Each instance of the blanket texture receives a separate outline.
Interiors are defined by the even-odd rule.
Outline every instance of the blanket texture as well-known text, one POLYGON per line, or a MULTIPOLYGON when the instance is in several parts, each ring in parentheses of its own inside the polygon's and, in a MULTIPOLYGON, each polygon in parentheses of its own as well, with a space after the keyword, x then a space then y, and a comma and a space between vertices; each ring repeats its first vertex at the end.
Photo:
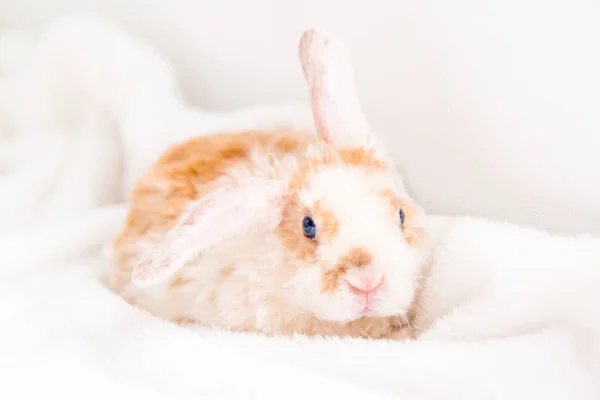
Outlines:
POLYGON ((170 324, 125 303, 104 286, 105 249, 120 227, 127 209, 127 193, 141 174, 167 145, 191 136, 221 131, 286 126, 312 129, 310 110, 296 105, 265 106, 227 112, 209 112, 188 106, 179 89, 172 65, 154 49, 135 37, 87 16, 74 16, 56 21, 41 32, 5 31, 0 38, 0 372, 0 398, 15 399, 49 398, 58 394, 63 399, 133 396, 154 399, 394 399, 598 399, 591 374, 571 336, 559 330, 543 330, 467 342, 437 340, 398 342, 347 339, 269 338, 170 324))

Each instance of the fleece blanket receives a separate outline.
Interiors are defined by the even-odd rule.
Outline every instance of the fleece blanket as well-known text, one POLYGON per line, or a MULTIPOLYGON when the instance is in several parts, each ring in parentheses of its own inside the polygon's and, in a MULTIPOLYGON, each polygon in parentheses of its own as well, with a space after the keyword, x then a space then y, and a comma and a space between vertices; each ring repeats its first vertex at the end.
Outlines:
POLYGON ((5 30, 0 38, 0 383, 0 398, 15 399, 47 398, 58 395, 63 399, 133 396, 153 399, 303 399, 307 398, 384 399, 597 399, 588 374, 576 355, 571 338, 558 331, 542 331, 484 340, 463 342, 437 340, 397 342, 344 339, 273 338, 170 324, 125 303, 105 287, 106 247, 121 225, 127 208, 127 193, 141 174, 167 145, 190 136, 219 131, 291 125, 312 130, 310 110, 291 104, 255 107, 227 112, 211 112, 189 106, 181 94, 172 65, 157 50, 132 35, 91 17, 78 15, 57 20, 40 31, 5 30))

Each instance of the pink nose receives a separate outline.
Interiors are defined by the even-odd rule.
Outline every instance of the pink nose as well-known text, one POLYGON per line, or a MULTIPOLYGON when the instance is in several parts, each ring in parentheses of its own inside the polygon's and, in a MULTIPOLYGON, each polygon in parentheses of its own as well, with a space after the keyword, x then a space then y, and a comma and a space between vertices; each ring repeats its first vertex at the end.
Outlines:
POLYGON ((357 295, 363 295, 361 296, 372 294, 377 291, 380 287, 384 281, 380 280, 364 280, 357 284, 348 282, 349 287, 352 292, 357 295))

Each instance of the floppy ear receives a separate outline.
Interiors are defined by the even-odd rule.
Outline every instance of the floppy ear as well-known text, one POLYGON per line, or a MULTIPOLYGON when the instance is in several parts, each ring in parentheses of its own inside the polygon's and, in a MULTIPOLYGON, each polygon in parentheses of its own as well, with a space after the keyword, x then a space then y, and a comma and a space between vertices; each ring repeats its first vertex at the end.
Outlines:
POLYGON ((176 272, 190 259, 229 238, 251 233, 266 232, 275 228, 280 223, 283 204, 284 187, 279 181, 258 177, 250 177, 230 187, 220 188, 189 204, 175 226, 169 231, 160 245, 149 257, 134 267, 131 279, 136 286, 145 286, 163 281, 176 272))
POLYGON ((367 120, 362 111, 355 86, 353 70, 350 58, 342 42, 327 33, 313 29, 304 31, 299 44, 299 56, 305 78, 309 88, 313 113, 317 132, 320 138, 330 145, 337 148, 348 147, 364 147, 368 148, 373 146, 373 137, 367 120))

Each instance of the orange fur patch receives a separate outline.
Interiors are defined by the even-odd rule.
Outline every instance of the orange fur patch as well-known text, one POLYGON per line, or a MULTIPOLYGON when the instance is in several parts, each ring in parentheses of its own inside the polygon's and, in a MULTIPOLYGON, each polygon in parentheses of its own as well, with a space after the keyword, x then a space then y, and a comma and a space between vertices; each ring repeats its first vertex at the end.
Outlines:
POLYGON ((314 216, 318 223, 317 228, 318 226, 317 237, 320 242, 327 243, 332 241, 332 240, 337 234, 339 230, 339 222, 335 216, 332 211, 323 206, 321 202, 318 200, 312 208, 314 216))
POLYGON ((365 248, 351 248, 344 256, 339 259, 337 264, 323 275, 322 284, 322 293, 333 293, 339 286, 340 277, 346 273, 351 268, 361 268, 369 265, 372 261, 372 256, 365 248))
POLYGON ((324 148, 325 155, 318 158, 313 158, 307 159, 305 165, 302 167, 293 175, 289 185, 289 191, 291 196, 295 196, 302 190, 307 188, 310 180, 310 176, 324 166, 347 164, 356 167, 363 168, 368 172, 380 171, 389 167, 385 162, 377 158, 375 150, 371 149, 357 148, 344 148, 337 151, 328 148, 324 148))
POLYGON ((420 247, 424 242, 426 234, 424 227, 419 224, 421 218, 423 213, 422 209, 417 205, 412 202, 404 200, 400 202, 403 211, 405 215, 405 219, 403 227, 403 233, 408 244, 414 247, 420 247))
POLYGON ((358 268, 368 266, 372 261, 372 257, 370 253, 366 249, 360 248, 352 248, 346 255, 342 257, 338 263, 342 267, 354 267, 358 268))
POLYGON ((302 229, 302 221, 309 211, 299 207, 293 202, 289 202, 285 207, 282 213, 282 221, 276 230, 279 238, 286 249, 292 257, 302 260, 306 262, 311 262, 315 261, 317 246, 317 242, 306 237, 305 236, 302 229))
POLYGON ((380 170, 388 168, 387 163, 377 158, 376 153, 374 149, 355 148, 346 148, 338 150, 338 154, 343 162, 350 165, 366 168, 371 171, 376 170, 380 170))
POLYGON ((417 247, 424 243, 425 233, 424 227, 420 226, 419 221, 423 213, 422 209, 413 202, 406 200, 400 200, 391 189, 384 189, 379 192, 379 194, 384 200, 390 204, 393 213, 395 218, 399 209, 402 209, 405 217, 403 227, 402 226, 404 237, 409 245, 417 247))
POLYGON ((177 277, 169 283, 169 287, 172 289, 177 289, 182 287, 190 283, 190 280, 181 277, 177 277))
POLYGON ((221 284, 229 278, 235 271, 235 267, 233 266, 228 266, 221 268, 218 272, 217 282, 217 286, 221 284))
POLYGON ((294 173, 290 180, 288 187, 288 193, 282 213, 282 221, 277 229, 278 236, 284 246, 294 258, 300 259, 309 262, 314 261, 316 255, 317 243, 315 240, 311 240, 305 237, 302 231, 302 219, 311 212, 304 205, 300 204, 299 193, 307 187, 311 173, 315 171, 321 163, 320 160, 311 159, 294 173))
POLYGON ((380 197, 382 197, 385 202, 389 203, 390 206, 395 215, 401 207, 401 201, 391 189, 383 189, 378 193, 380 197))

